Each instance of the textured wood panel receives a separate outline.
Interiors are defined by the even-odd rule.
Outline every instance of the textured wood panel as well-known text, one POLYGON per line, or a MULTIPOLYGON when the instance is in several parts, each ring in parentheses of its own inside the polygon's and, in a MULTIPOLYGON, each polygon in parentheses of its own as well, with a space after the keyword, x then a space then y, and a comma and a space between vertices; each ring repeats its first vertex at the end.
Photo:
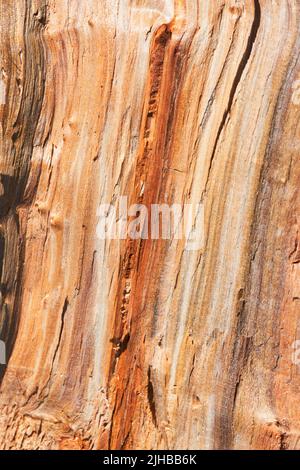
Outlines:
POLYGON ((67 448, 128 449, 178 448, 205 449, 300 449, 299 365, 293 358, 293 344, 300 336, 299 309, 300 288, 299 275, 300 100, 299 95, 300 2, 296 0, 0 0, 1 42, 0 84, 1 144, 0 168, 2 188, 0 198, 1 307, 0 338, 6 343, 8 364, 1 367, 0 412, 0 448, 47 449, 67 448), (205 249, 188 252, 182 240, 101 240, 97 238, 98 204, 115 202, 125 194, 131 203, 204 204, 205 213, 205 249))

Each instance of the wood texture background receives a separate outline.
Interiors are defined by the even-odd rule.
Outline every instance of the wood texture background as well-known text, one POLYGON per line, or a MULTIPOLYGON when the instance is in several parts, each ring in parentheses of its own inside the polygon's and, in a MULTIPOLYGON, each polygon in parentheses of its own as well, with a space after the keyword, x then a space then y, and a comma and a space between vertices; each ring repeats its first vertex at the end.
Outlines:
POLYGON ((300 367, 292 361, 292 343, 300 337, 299 307, 300 291, 299 190, 300 112, 298 90, 300 75, 300 0, 0 0, 0 35, 1 190, 0 201, 1 304, 0 337, 7 344, 8 365, 1 367, 0 413, 0 448, 5 449, 174 449, 300 449, 300 367), (181 241, 102 241, 96 238, 97 208, 101 202, 111 203, 126 194, 133 203, 205 203, 205 250, 188 252, 181 241))

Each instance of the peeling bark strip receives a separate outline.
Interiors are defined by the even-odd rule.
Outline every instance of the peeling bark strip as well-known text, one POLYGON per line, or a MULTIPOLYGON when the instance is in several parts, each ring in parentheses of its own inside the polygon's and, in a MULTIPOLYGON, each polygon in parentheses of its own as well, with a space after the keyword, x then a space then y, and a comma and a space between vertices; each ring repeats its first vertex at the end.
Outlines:
POLYGON ((10 0, 0 3, 0 113, 1 119, 0 192, 0 340, 5 342, 8 363, 1 366, 0 411, 0 449, 300 449, 300 362, 297 347, 300 336, 299 309, 299 235, 300 141, 299 88, 300 6, 298 0, 213 0, 209 2, 200 0, 72 0, 10 0), (130 204, 205 204, 205 251, 186 251, 183 240, 98 240, 96 234, 98 205, 115 203, 124 194, 130 204))

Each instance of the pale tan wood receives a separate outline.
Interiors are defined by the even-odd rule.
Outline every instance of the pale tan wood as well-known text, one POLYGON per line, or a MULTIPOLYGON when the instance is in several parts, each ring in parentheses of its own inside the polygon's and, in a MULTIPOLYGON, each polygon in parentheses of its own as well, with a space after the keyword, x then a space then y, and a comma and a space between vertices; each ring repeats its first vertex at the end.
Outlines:
POLYGON ((299 366, 293 360, 293 343, 299 336, 299 116, 298 83, 300 79, 299 48, 300 6, 298 0, 31 0, 0 1, 1 45, 1 201, 1 338, 7 344, 8 365, 1 368, 0 413, 0 446, 4 449, 152 449, 161 448, 220 449, 300 449, 299 366), (127 195, 132 203, 203 203, 205 208, 205 248, 200 251, 185 251, 183 240, 163 241, 98 240, 96 235, 99 204, 114 202, 121 195, 127 195))

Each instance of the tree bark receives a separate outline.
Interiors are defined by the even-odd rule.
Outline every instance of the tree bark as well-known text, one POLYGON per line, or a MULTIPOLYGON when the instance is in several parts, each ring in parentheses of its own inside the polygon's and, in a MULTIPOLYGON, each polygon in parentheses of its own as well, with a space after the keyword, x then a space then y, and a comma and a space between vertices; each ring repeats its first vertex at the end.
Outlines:
POLYGON ((0 267, 0 338, 6 345, 7 364, 1 367, 0 414, 0 448, 8 449, 300 449, 299 361, 294 349, 300 336, 299 310, 300 104, 300 5, 298 0, 31 0, 1 0, 0 5, 1 40, 0 99, 1 126, 0 267), (100 240, 97 236, 98 208, 101 203, 112 204, 123 194, 134 204, 204 204, 205 240, 203 250, 187 251, 182 240, 100 240))

